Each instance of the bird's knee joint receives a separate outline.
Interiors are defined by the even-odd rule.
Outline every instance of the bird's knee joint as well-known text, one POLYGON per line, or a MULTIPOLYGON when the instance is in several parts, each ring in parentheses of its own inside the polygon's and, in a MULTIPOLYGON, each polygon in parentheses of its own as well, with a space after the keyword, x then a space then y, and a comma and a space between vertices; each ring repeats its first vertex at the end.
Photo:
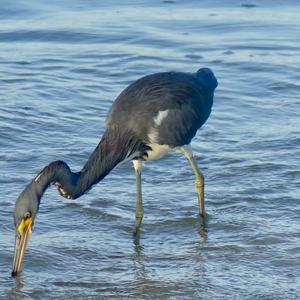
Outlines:
POLYGON ((195 182, 196 189, 197 188, 203 188, 204 186, 204 182, 201 178, 201 181, 200 179, 196 179, 195 182))
POLYGON ((142 219, 144 214, 143 210, 140 210, 136 212, 136 219, 142 219))
POLYGON ((136 223, 138 226, 142 223, 143 217, 143 215, 136 215, 136 216, 135 220, 136 218, 136 223))
POLYGON ((137 212, 136 215, 136 217, 143 217, 144 213, 143 215, 143 212, 137 212))

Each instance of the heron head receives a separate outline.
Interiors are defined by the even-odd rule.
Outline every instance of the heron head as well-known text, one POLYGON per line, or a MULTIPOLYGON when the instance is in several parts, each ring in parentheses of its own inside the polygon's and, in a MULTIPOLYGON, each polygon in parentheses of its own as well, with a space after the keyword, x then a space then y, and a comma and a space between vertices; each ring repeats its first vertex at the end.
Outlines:
POLYGON ((203 86, 212 90, 213 91, 217 88, 218 84, 218 82, 213 73, 209 68, 202 68, 198 70, 196 74, 198 80, 203 86))
POLYGON ((39 203, 38 197, 29 189, 25 189, 20 195, 17 200, 15 205, 14 214, 15 237, 15 241, 14 258, 13 263, 12 276, 16 276, 21 270, 23 260, 27 244, 32 232, 33 227, 35 218, 37 214, 39 203))

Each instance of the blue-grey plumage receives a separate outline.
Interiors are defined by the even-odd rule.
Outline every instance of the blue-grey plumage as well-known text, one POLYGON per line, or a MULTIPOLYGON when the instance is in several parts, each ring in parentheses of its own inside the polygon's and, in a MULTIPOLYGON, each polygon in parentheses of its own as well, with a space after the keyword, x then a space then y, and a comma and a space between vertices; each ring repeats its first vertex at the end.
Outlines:
POLYGON ((16 238, 15 251, 12 275, 16 275, 20 272, 24 254, 39 207, 41 198, 50 184, 54 183, 61 195, 67 198, 76 199, 89 190, 92 186, 100 181, 116 166, 120 163, 127 160, 133 160, 135 169, 137 188, 137 208, 135 233, 139 229, 143 215, 141 187, 141 173, 142 161, 158 158, 170 151, 175 149, 181 151, 190 162, 196 178, 196 186, 198 197, 200 215, 204 216, 204 180, 190 149, 189 144, 199 128, 205 123, 211 113, 214 91, 217 86, 217 81, 212 71, 207 68, 203 68, 194 73, 168 72, 149 75, 136 81, 127 87, 115 100, 107 116, 106 129, 98 145, 80 172, 72 172, 67 164, 62 161, 52 162, 41 171, 22 192, 16 201, 14 213, 14 223, 16 231, 16 238))
POLYGON ((114 102, 109 112, 107 119, 107 127, 119 126, 124 130, 131 132, 138 138, 146 143, 149 142, 149 135, 154 128, 158 126, 158 132, 157 136, 159 144, 166 144, 172 147, 176 147, 188 144, 195 135, 197 130, 205 123, 210 114, 213 101, 213 97, 214 91, 217 86, 217 82, 211 70, 204 68, 193 74, 174 72, 168 72, 155 74, 146 76, 136 81, 124 90, 114 102), (161 111, 168 111, 168 115, 159 125, 155 124, 155 118, 161 111))

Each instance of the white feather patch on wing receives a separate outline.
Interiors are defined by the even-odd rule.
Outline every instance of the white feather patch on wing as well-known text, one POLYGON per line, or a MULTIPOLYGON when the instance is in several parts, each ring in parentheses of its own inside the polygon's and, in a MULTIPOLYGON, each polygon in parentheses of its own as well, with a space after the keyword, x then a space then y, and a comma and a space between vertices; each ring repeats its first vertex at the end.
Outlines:
POLYGON ((163 120, 168 116, 169 110, 162 110, 164 111, 159 111, 156 117, 154 117, 154 123, 158 126, 160 126, 163 120))

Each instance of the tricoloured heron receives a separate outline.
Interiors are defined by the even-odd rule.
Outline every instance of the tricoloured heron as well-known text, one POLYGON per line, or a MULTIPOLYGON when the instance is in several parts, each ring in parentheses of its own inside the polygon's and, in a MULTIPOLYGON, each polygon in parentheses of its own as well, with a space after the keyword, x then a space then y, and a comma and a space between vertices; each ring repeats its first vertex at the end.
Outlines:
POLYGON ((204 178, 198 167, 191 151, 190 144, 197 131, 206 121, 210 115, 213 102, 214 91, 217 86, 217 81, 212 71, 207 68, 203 68, 194 73, 168 72, 149 75, 142 78, 129 85, 117 98, 112 105, 108 114, 106 122, 106 129, 99 143, 80 172, 72 172, 67 164, 62 161, 54 161, 44 168, 29 184, 22 192, 16 202, 14 212, 14 222, 16 233, 15 249, 12 276, 17 275, 20 271, 27 243, 39 208, 41 197, 50 184, 54 183, 61 195, 67 198, 76 199, 89 190, 92 186, 100 181, 115 167, 123 161, 132 160, 136 176, 136 186, 137 192, 135 233, 139 229, 143 216, 141 184, 142 161, 157 159, 172 150, 177 150, 183 153, 189 161, 195 174, 195 184, 198 195, 199 210, 200 216, 205 217, 204 198, 204 178))

